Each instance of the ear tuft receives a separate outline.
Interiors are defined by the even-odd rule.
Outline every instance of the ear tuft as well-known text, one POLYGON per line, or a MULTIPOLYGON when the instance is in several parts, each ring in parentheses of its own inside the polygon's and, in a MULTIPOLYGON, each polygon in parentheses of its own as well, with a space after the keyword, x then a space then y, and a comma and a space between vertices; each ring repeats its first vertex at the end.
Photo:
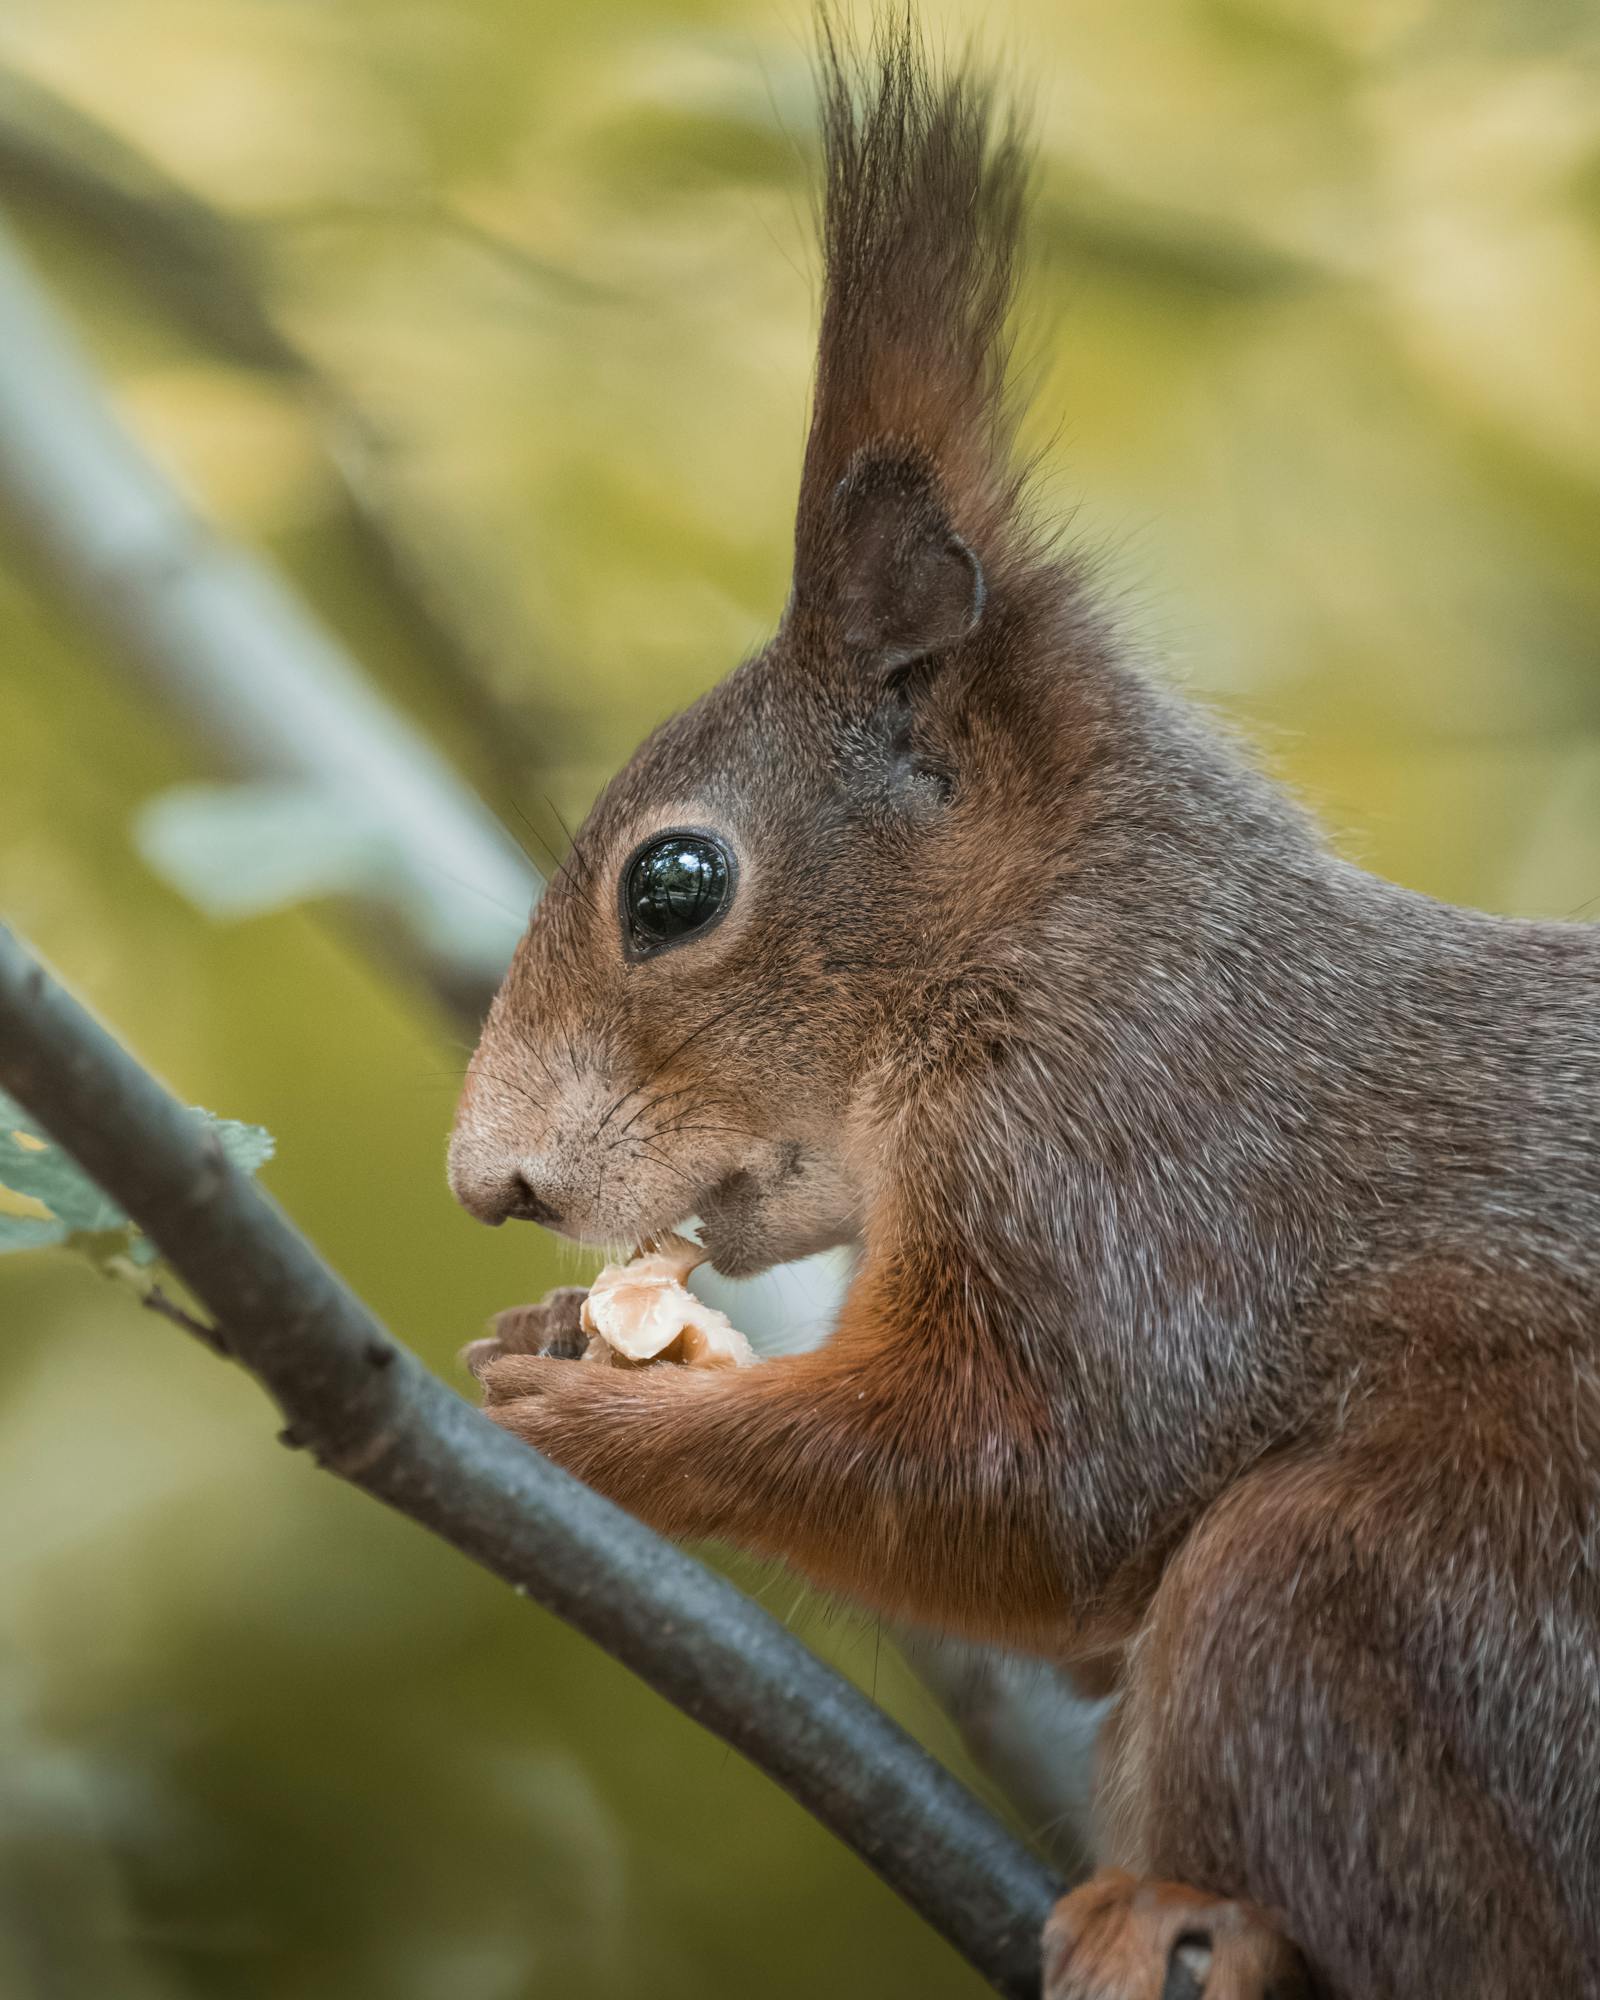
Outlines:
POLYGON ((795 597, 799 605, 837 615, 841 552, 847 555, 848 628, 909 658, 924 654, 970 630, 981 607, 982 580, 970 550, 978 548, 997 591, 1041 555, 1024 502, 1026 473, 1011 451, 1018 408, 1006 385, 1008 330, 1030 169, 1028 150, 1017 122, 997 111, 993 85, 979 70, 930 64, 902 0, 886 8, 864 45, 836 32, 827 0, 821 16, 824 283, 814 401, 796 522, 795 597), (841 545, 841 514, 856 514, 841 545))
POLYGON ((947 513, 927 473, 910 456, 882 454, 862 457, 839 481, 832 497, 836 554, 833 605, 846 645, 870 654, 876 667, 891 669, 911 664, 964 639, 981 622, 986 585, 978 556, 952 529, 947 513))

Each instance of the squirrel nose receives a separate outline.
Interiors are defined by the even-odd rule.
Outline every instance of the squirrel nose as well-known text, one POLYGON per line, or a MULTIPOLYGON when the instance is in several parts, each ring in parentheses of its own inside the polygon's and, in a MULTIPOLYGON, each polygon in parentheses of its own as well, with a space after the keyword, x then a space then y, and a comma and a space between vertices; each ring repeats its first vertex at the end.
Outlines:
POLYGON ((552 1228, 559 1226, 562 1219, 560 1212, 539 1193, 524 1172, 518 1171, 512 1175, 507 1185, 507 1203, 503 1211, 504 1218, 530 1221, 552 1228))
POLYGON ((562 1221, 561 1212, 541 1195, 523 1170, 517 1169, 502 1177, 466 1185, 456 1181, 456 1195, 476 1218, 491 1226, 497 1226, 509 1219, 530 1221, 555 1229, 562 1221))

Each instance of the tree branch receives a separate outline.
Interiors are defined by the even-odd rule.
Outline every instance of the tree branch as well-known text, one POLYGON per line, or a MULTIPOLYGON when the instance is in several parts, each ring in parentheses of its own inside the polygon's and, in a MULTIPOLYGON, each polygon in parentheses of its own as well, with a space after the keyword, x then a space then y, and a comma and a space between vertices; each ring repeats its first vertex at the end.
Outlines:
MULTIPOLYGON (((274 225, 243 222, 214 206, 101 121, 35 79, 0 64, 0 194, 22 206, 66 218, 92 238, 98 258, 122 264, 146 301, 158 301, 194 338, 238 367, 275 378, 297 394, 315 422, 327 467, 342 497, 348 527, 404 620, 408 636, 474 724, 475 748, 502 788, 512 795, 539 763, 529 704, 504 697, 536 650, 451 524, 417 502, 395 477, 391 443, 346 385, 295 338, 276 310, 261 238, 274 225)), ((503 263, 517 258, 517 248, 436 206, 394 211, 418 224, 466 236, 503 263)), ((524 276, 553 288, 563 276, 526 259, 524 276)))
POLYGON ((327 1468, 413 1519, 578 1628, 693 1717, 749 1757, 853 1849, 1005 1995, 1038 1993, 1038 1933, 1057 1887, 1048 1870, 890 1720, 732 1586, 487 1421, 399 1346, 249 1178, 235 1171, 207 1131, 143 1069, 0 927, 0 1080, 150 1236, 223 1332, 230 1349, 278 1401, 290 1436, 327 1468))
POLYGON ((539 883, 529 863, 440 756, 373 691, 358 667, 271 568, 221 538, 193 511, 120 424, 71 336, 0 224, 0 515, 79 612, 88 614, 117 655, 161 691, 236 769, 295 780, 326 793, 384 830, 433 951, 461 984, 479 991, 496 983, 539 883))

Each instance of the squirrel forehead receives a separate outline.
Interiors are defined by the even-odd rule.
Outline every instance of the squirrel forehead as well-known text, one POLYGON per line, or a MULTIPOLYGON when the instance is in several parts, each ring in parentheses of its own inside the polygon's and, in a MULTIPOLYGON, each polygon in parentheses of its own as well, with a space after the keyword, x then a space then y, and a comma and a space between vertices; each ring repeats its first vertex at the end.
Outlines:
POLYGON ((767 824, 790 808, 803 813, 836 786, 844 765, 843 749, 873 704, 838 678, 796 671, 780 638, 768 651, 739 667, 692 706, 657 729, 608 784, 580 838, 614 850, 648 834, 655 825, 684 824, 698 817, 712 825, 767 824))

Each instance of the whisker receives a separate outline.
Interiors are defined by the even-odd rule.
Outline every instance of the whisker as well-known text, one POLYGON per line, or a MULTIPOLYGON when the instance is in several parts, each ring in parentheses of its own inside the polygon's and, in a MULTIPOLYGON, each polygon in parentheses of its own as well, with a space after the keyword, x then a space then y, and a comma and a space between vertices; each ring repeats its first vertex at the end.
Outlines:
POLYGON ((592 878, 597 856, 586 851, 578 838, 572 831, 549 794, 544 794, 545 803, 568 841, 567 866, 576 868, 575 885, 585 885, 592 878))
POLYGON ((596 1135, 606 1127, 615 1114, 629 1098, 647 1089, 664 1070, 700 1035, 738 1011, 746 1003, 735 1001, 711 1016, 682 1039, 641 1082, 621 1094, 608 1109, 596 1128, 596 1135))
MULTIPOLYGON (((555 875, 560 872, 561 862, 552 845, 539 832, 531 818, 515 799, 510 801, 512 810, 521 821, 545 857, 546 861, 553 872, 550 879, 554 881, 555 875)), ((528 859, 543 870, 546 862, 539 862, 518 838, 518 843, 523 849, 528 859)))
POLYGON ((637 1108, 626 1123, 620 1128, 618 1136, 626 1134, 636 1122, 650 1110, 679 1096, 692 1092, 696 1086, 686 1084, 658 1094, 637 1108))
POLYGON ((700 1185, 693 1176, 681 1169, 673 1162, 659 1157, 649 1151, 648 1142, 638 1142, 638 1150, 648 1156, 657 1167, 666 1171, 686 1186, 698 1192, 700 1185))
POLYGON ((714 1123, 673 1124, 659 1129, 649 1135, 653 1142, 660 1142, 690 1134, 713 1134, 725 1136, 736 1136, 754 1139, 760 1136, 749 1128, 742 1126, 714 1123))

